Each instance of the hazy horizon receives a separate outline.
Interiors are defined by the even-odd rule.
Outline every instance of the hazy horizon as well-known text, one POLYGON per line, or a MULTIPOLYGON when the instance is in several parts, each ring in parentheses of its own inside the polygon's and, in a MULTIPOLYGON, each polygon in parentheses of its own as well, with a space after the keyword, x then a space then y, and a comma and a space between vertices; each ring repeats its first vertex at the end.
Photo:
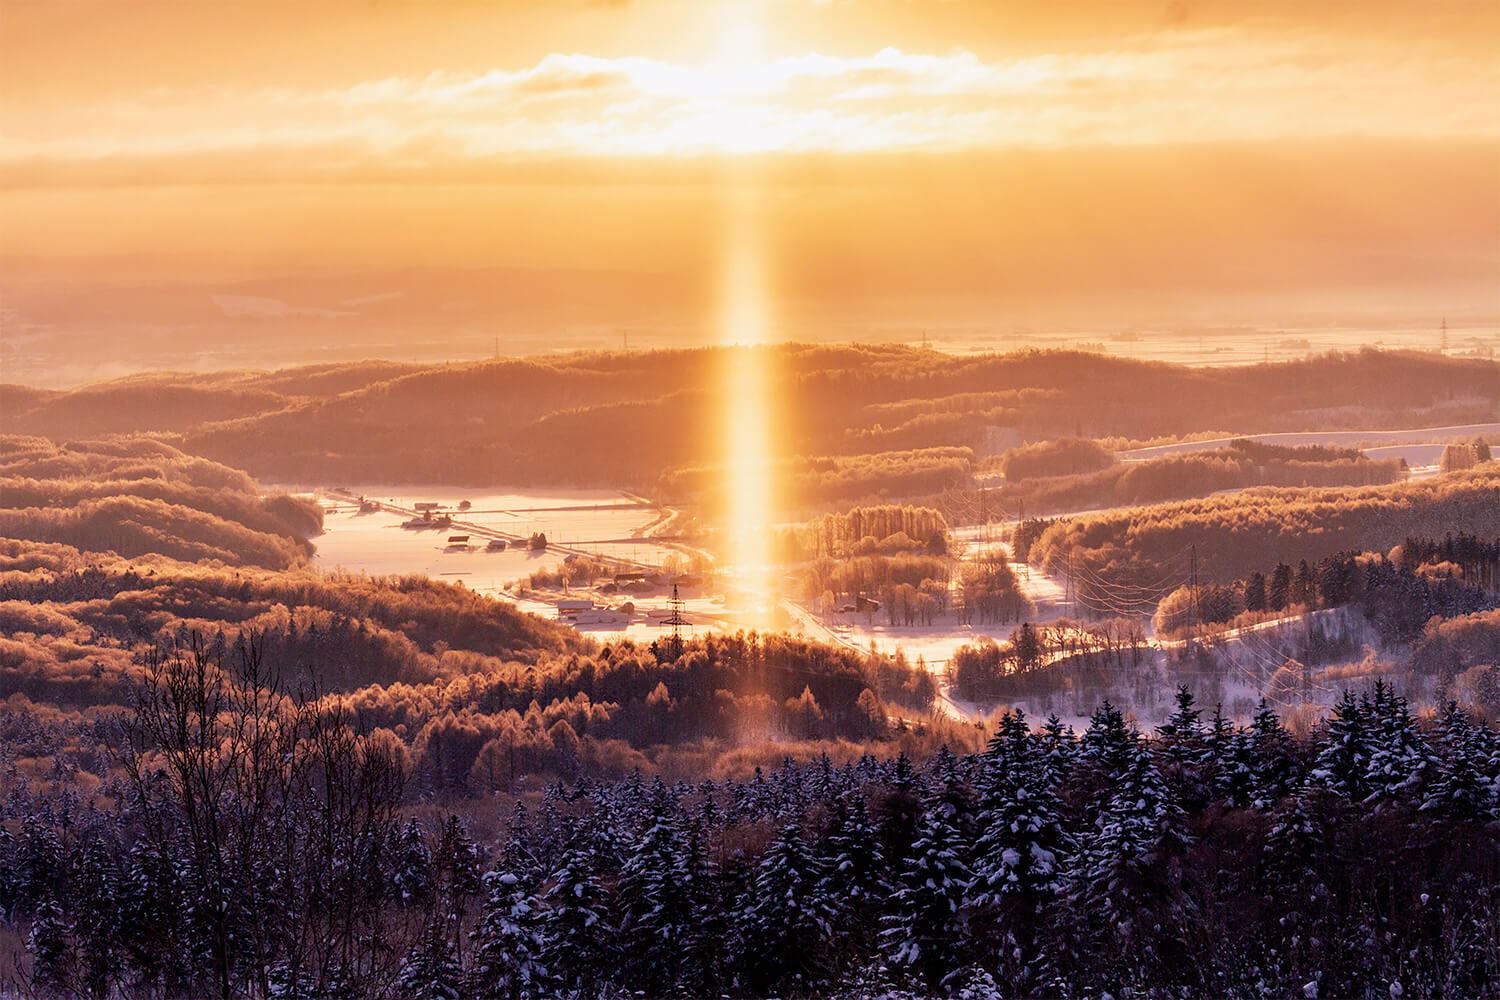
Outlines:
POLYGON ((753 175, 770 339, 1027 346, 1027 336, 1098 339, 1121 333, 1253 328, 1255 338, 1290 329, 1433 331, 1442 323, 1483 337, 1500 329, 1500 86, 1492 45, 1500 20, 1493 5, 1461 2, 1320 10, 1292 4, 1071 2, 1036 10, 982 2, 758 0, 408 6, 218 4, 212 14, 167 3, 134 4, 128 14, 93 0, 8 5, 2 15, 10 49, 0 100, 0 305, 6 381, 60 385, 146 368, 260 365, 368 357, 446 359, 549 350, 714 343, 726 178, 744 165, 753 175))

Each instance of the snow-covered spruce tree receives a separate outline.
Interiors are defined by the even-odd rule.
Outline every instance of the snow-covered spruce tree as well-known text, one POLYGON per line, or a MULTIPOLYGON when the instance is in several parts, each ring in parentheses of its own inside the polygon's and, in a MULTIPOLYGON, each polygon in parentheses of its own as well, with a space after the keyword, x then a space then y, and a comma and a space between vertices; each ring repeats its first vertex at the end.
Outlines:
POLYGON ((542 918, 542 937, 545 947, 541 963, 552 972, 561 989, 578 991, 582 995, 597 985, 614 968, 613 933, 608 924, 604 889, 595 874, 596 861, 591 839, 579 836, 564 854, 557 871, 553 872, 544 895, 545 909, 542 918))
POLYGON ((75 849, 74 873, 71 907, 74 918, 78 966, 76 970, 80 992, 92 997, 107 997, 118 981, 122 959, 120 939, 120 872, 110 845, 99 830, 81 838, 75 849))
MULTIPOLYGON (((18 901, 19 881, 19 874, 16 854, 17 848, 15 837, 6 825, 0 824, 0 915, 12 915, 18 901)), ((0 748, 1 755, 4 748, 0 748)), ((0 756, 1 763, 4 756, 0 756)))
POLYGON ((1424 812, 1457 822, 1486 823, 1497 819, 1497 787, 1486 775, 1487 757, 1481 732, 1471 725, 1466 714, 1450 701, 1442 719, 1439 740, 1442 751, 1436 775, 1421 807, 1424 812))
POLYGON ((1322 949, 1317 915, 1325 910, 1330 890, 1322 879, 1328 841, 1319 821, 1329 806, 1341 802, 1325 790, 1311 789, 1286 797, 1276 809, 1263 851, 1261 870, 1261 887, 1265 901, 1266 952, 1272 967, 1266 971, 1280 978, 1272 986, 1282 992, 1299 987, 1316 976, 1322 949))
POLYGON ((170 860, 144 841, 137 841, 131 848, 119 896, 121 943, 133 974, 131 980, 142 992, 178 995, 191 982, 193 953, 191 940, 187 939, 187 907, 178 873, 170 860))
POLYGON ((1218 796, 1226 805, 1242 809, 1251 806, 1255 796, 1256 774, 1259 764, 1254 735, 1250 730, 1234 728, 1224 744, 1224 756, 1219 760, 1216 775, 1216 787, 1218 796))
POLYGON ((44 996, 76 996, 76 956, 70 938, 72 929, 59 904, 48 894, 37 903, 28 936, 27 949, 31 959, 29 979, 34 990, 44 996))
POLYGON ((902 752, 878 781, 876 794, 871 803, 872 816, 880 836, 884 853, 892 870, 898 870, 910 856, 923 808, 922 795, 919 779, 909 759, 902 752))
POLYGON ((1345 690, 1321 728, 1318 740, 1319 748, 1311 775, 1314 781, 1354 801, 1362 801, 1370 792, 1369 767, 1374 748, 1374 721, 1367 701, 1358 703, 1350 691, 1345 690))
POLYGON ((23 820, 16 850, 16 864, 14 879, 18 901, 27 911, 45 898, 56 899, 63 891, 62 876, 65 869, 63 845, 52 826, 37 815, 29 814, 23 820))
POLYGON ((1224 714, 1222 704, 1216 704, 1203 738, 1203 761, 1207 768, 1212 801, 1218 801, 1233 805, 1243 805, 1248 802, 1252 780, 1250 763, 1246 760, 1246 745, 1230 718, 1224 714))
POLYGON ((929 770, 927 795, 924 801, 924 810, 939 810, 955 831, 960 842, 972 846, 977 818, 975 790, 970 780, 968 767, 944 745, 935 756, 929 770))
POLYGON ((1132 751, 1138 740, 1138 735, 1126 726, 1122 713, 1106 699, 1091 717, 1089 725, 1079 741, 1076 756, 1077 764, 1095 781, 1107 787, 1115 783, 1132 761, 1132 751))
POLYGON ((468 988, 475 996, 518 999, 552 995, 554 984, 544 963, 547 945, 543 932, 541 906, 529 879, 510 870, 495 870, 484 876, 485 900, 475 929, 471 932, 472 954, 468 988))
POLYGON ((1066 920, 1074 922, 1076 954, 1086 955, 1098 979, 1090 985, 1113 992, 1147 982, 1172 982, 1175 975, 1187 974, 1182 937, 1190 918, 1181 884, 1180 863, 1187 846, 1182 814, 1144 747, 1132 741, 1126 753, 1129 758, 1091 828, 1082 835, 1067 878, 1066 920))
POLYGON ((831 907, 823 892, 823 867, 803 836, 798 822, 787 823, 759 859, 747 905, 740 913, 738 938, 743 947, 739 965, 747 986, 756 993, 806 989, 806 984, 819 978, 826 962, 826 943, 831 934, 831 907))
POLYGON ((1374 804, 1386 804, 1401 800, 1414 800, 1420 805, 1426 787, 1434 778, 1439 765, 1426 741, 1422 739, 1409 712, 1407 702, 1382 681, 1377 681, 1371 706, 1374 725, 1374 744, 1370 754, 1368 770, 1369 786, 1367 796, 1374 804))
POLYGON ((398 995, 407 1000, 459 1000, 463 997, 464 973, 454 952, 451 932, 445 919, 439 918, 429 921, 418 943, 408 954, 400 969, 396 986, 398 995))
POLYGON ((311 1000, 315 997, 320 1000, 331 995, 320 989, 313 977, 304 969, 285 961, 280 961, 273 964, 268 973, 266 1000, 311 1000))
POLYGON ((1262 699, 1252 720, 1250 731, 1252 738, 1255 764, 1252 777, 1252 804, 1256 809, 1269 810, 1285 797, 1293 793, 1300 786, 1302 765, 1296 740, 1282 725, 1275 711, 1262 699))
POLYGON ((729 955, 734 934, 735 916, 749 890, 753 874, 741 856, 731 860, 736 863, 722 867, 709 851, 705 834, 700 828, 692 827, 686 831, 687 849, 682 863, 689 908, 696 917, 682 941, 682 981, 696 984, 701 993, 716 995, 722 992, 731 975, 729 955))
POLYGON ((1039 735, 1042 755, 1045 759, 1052 774, 1062 777, 1068 774, 1079 746, 1071 726, 1064 726, 1058 716, 1053 712, 1043 726, 1039 735))
POLYGON ((415 817, 410 817, 396 838, 393 879, 401 906, 409 908, 423 908, 432 901, 434 888, 433 864, 423 832, 415 817))
POLYGON ((982 964, 995 971, 1018 993, 1036 992, 1044 972, 1045 956, 1038 938, 1062 889, 1063 866, 1074 847, 1064 828, 1056 778, 1019 712, 1005 717, 984 758, 980 782, 978 837, 966 903, 978 937, 995 951, 979 957, 982 964))
POLYGON ((1201 722, 1202 710, 1195 707, 1195 697, 1186 685, 1180 685, 1175 696, 1175 710, 1165 723, 1158 728, 1161 752, 1166 759, 1201 763, 1203 756, 1202 740, 1205 733, 1201 722))
POLYGON ((885 918, 882 939, 892 962, 917 974, 931 988, 938 988, 946 976, 963 965, 966 914, 962 906, 973 875, 964 859, 968 845, 954 825, 949 791, 940 787, 928 796, 909 856, 902 868, 896 891, 885 918))
POLYGON ((1034 738, 1023 712, 1019 709, 1004 712, 979 761, 980 770, 978 779, 981 795, 989 778, 1006 771, 1013 766, 1028 767, 1036 760, 1040 753, 1039 742, 1034 738))
POLYGON ((864 954, 878 927, 879 916, 891 895, 887 863, 878 833, 871 819, 863 792, 856 789, 839 797, 831 805, 828 824, 820 844, 824 866, 819 893, 833 908, 831 949, 840 959, 847 960, 864 954))
POLYGON ((456 958, 462 962, 466 922, 473 903, 482 891, 481 863, 478 849, 461 820, 455 815, 450 815, 444 825, 434 865, 439 897, 442 903, 441 913, 451 930, 456 958))
POLYGON ((684 862, 688 847, 680 826, 676 803, 666 797, 654 797, 643 831, 631 845, 618 882, 615 918, 622 961, 621 973, 633 988, 655 995, 691 988, 682 982, 684 953, 692 947, 698 933, 697 915, 684 862))
POLYGON ((1162 760, 1164 777, 1179 799, 1189 809, 1202 808, 1213 796, 1211 757, 1201 720, 1202 710, 1196 707, 1194 696, 1184 684, 1179 688, 1175 698, 1176 707, 1172 715, 1158 730, 1158 738, 1153 748, 1162 760))

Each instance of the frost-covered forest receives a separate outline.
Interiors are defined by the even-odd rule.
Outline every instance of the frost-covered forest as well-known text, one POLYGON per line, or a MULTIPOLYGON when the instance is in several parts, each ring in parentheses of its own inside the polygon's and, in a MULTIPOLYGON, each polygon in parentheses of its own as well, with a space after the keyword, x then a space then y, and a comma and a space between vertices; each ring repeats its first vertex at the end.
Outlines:
POLYGON ((229 662, 183 649, 156 658, 111 745, 123 775, 113 807, 13 793, 3 808, 24 817, 16 836, 0 823, 0 901, 29 955, 12 970, 16 986, 41 996, 224 997, 973 996, 1477 997, 1500 987, 1500 847, 1496 838, 1500 737, 1456 709, 1419 720, 1386 684, 1344 699, 1307 740, 1294 737, 1266 707, 1244 728, 1199 707, 1184 687, 1172 719, 1148 736, 1104 703, 1082 733, 1006 713, 983 752, 961 756, 942 750, 926 762, 868 755, 839 767, 826 756, 732 780, 672 784, 640 777, 553 785, 476 835, 459 815, 401 809, 407 766, 390 734, 364 733, 340 702, 290 696, 251 646, 229 662))

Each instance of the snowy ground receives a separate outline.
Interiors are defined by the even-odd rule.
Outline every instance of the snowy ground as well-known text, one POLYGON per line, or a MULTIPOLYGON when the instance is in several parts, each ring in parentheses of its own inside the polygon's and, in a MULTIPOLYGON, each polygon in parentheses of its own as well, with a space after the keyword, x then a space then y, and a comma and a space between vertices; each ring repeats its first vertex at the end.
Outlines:
MULTIPOLYGON (((518 536, 541 532, 554 544, 637 562, 660 563, 673 550, 635 535, 659 516, 659 510, 611 491, 550 491, 546 493, 489 493, 452 487, 410 487, 350 486, 349 492, 410 509, 418 502, 436 502, 461 520, 518 536), (454 508, 466 499, 472 506, 461 513, 454 508)), ((415 573, 429 575, 490 592, 540 569, 560 564, 565 552, 534 553, 514 548, 494 553, 484 551, 486 539, 476 537, 470 551, 453 551, 445 545, 449 534, 463 534, 464 528, 411 530, 400 528, 406 517, 389 511, 359 514, 357 504, 330 499, 325 493, 324 533, 315 539, 314 566, 326 570, 341 569, 378 575, 415 573)))

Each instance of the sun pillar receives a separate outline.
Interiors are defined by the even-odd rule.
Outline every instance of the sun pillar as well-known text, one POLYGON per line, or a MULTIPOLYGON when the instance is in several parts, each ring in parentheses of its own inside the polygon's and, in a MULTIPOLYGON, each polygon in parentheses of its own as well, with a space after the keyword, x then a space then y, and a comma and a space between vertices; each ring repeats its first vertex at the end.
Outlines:
POLYGON ((745 592, 747 623, 761 628, 768 624, 774 602, 771 539, 773 509, 770 388, 767 368, 771 356, 763 243, 759 215, 759 193, 751 164, 736 161, 727 168, 724 207, 722 262, 721 333, 724 363, 725 448, 727 535, 730 576, 745 592))

